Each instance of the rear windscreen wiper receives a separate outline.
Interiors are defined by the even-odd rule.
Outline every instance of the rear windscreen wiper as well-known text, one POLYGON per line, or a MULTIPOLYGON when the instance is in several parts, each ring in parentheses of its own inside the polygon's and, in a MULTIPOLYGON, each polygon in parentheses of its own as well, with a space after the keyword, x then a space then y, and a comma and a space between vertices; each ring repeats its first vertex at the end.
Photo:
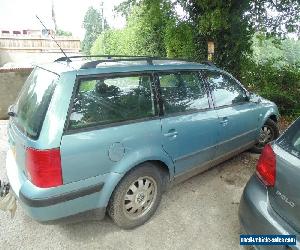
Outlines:
POLYGON ((12 117, 16 117, 17 115, 14 110, 14 105, 11 105, 8 109, 8 114, 7 112, 8 116, 12 117))

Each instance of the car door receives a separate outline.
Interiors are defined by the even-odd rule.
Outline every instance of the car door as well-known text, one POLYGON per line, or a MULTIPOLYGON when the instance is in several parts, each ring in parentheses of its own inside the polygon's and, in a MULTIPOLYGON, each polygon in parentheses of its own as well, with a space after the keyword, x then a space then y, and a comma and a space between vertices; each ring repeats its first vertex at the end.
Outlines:
POLYGON ((145 152, 160 145, 161 135, 161 123, 157 111, 157 105, 154 92, 153 81, 153 77, 151 73, 132 73, 92 76, 83 76, 78 79, 78 85, 70 112, 69 124, 61 142, 61 158, 63 169, 64 184, 112 172, 122 171, 135 157, 142 161, 145 156, 145 152))
POLYGON ((251 146, 257 138, 259 132, 258 127, 260 117, 260 113, 256 103, 250 102, 246 91, 237 80, 228 74, 217 70, 207 70, 203 72, 206 80, 209 85, 212 95, 215 109, 217 113, 219 121, 218 124, 218 144, 216 152, 216 157, 224 155, 229 155, 240 149, 251 146))
POLYGON ((183 72, 159 73, 158 76, 161 96, 163 101, 163 115, 161 119, 162 133, 162 144, 165 151, 170 155, 174 162, 175 168, 175 175, 179 175, 193 168, 203 166, 215 156, 215 145, 217 141, 218 118, 215 110, 213 110, 208 98, 208 92, 198 72, 183 72))

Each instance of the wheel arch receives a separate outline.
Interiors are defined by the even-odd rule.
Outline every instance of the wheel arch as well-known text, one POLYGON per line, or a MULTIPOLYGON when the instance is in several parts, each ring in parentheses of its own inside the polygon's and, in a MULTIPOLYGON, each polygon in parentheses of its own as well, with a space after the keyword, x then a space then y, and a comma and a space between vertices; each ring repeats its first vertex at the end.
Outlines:
POLYGON ((155 165, 163 170, 169 174, 169 178, 172 179, 174 176, 174 164, 172 160, 168 154, 160 147, 144 147, 136 151, 128 152, 125 157, 116 164, 112 170, 114 172, 119 173, 124 175, 126 174, 133 169, 144 163, 149 162, 155 165))
POLYGON ((272 108, 268 110, 265 114, 261 122, 263 122, 260 125, 261 127, 265 124, 268 119, 270 119, 276 123, 277 123, 279 119, 279 115, 278 111, 273 108, 272 108))
POLYGON ((122 174, 124 175, 122 177, 115 186, 116 187, 129 172, 147 163, 149 163, 158 168, 163 174, 163 181, 165 185, 173 179, 174 175, 174 174, 172 166, 168 166, 166 162, 161 159, 148 159, 150 160, 145 160, 134 164, 133 163, 131 167, 126 168, 126 172, 125 170, 122 174))
POLYGON ((114 186, 110 193, 105 200, 106 205, 108 204, 114 191, 122 180, 126 174, 145 163, 150 163, 162 170, 166 174, 162 177, 166 188, 168 183, 168 182, 172 181, 174 177, 174 164, 167 154, 162 150, 161 151, 151 150, 140 150, 139 151, 128 155, 125 159, 120 161, 114 169, 113 172, 118 173, 123 175, 118 181, 114 183, 114 186), (156 151, 157 154, 147 154, 147 152, 152 152, 156 151), (140 155, 144 155, 144 157, 140 159, 140 155))
POLYGON ((269 120, 270 119, 277 123, 278 121, 278 117, 274 114, 273 114, 269 116, 269 120))

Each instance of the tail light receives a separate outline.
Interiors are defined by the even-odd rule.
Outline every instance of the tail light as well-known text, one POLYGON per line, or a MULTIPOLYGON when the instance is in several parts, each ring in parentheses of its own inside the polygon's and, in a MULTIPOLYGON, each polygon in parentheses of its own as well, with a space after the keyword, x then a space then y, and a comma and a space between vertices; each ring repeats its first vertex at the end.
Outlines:
POLYGON ((26 168, 29 180, 35 185, 42 188, 54 187, 57 186, 62 185, 62 175, 61 164, 60 149, 40 150, 30 148, 26 148, 26 168))
POLYGON ((262 153, 258 161, 258 163, 256 169, 256 173, 257 175, 262 181, 266 186, 271 186, 272 188, 275 184, 276 176, 276 157, 272 148, 269 144, 267 144, 262 151, 262 153))

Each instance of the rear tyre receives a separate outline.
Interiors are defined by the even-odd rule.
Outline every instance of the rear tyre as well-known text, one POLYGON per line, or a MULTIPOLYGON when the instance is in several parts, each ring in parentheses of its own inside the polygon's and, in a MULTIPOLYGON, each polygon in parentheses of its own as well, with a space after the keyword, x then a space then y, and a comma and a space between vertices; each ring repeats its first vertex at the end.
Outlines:
POLYGON ((274 140, 278 138, 279 134, 279 129, 277 123, 273 121, 273 120, 269 118, 263 126, 260 131, 259 140, 258 138, 258 143, 253 147, 251 151, 255 153, 261 153, 261 152, 265 145, 274 140))
POLYGON ((150 163, 145 163, 127 173, 123 178, 114 191, 108 205, 108 213, 114 222, 120 227, 126 229, 131 229, 141 225, 150 219, 155 212, 160 202, 163 188, 163 179, 161 171, 154 165, 150 163))

